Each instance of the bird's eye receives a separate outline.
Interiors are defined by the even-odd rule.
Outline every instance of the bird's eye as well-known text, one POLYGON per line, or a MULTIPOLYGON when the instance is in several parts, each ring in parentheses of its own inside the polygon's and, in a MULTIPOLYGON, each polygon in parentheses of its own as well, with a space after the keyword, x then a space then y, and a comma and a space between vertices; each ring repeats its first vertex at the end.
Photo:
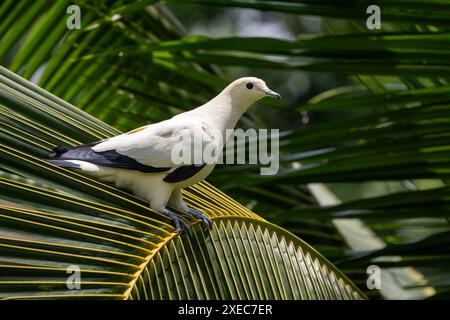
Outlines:
POLYGON ((254 86, 252 82, 250 82, 246 83, 247 90, 248 88, 249 90, 253 88, 253 86, 254 86))

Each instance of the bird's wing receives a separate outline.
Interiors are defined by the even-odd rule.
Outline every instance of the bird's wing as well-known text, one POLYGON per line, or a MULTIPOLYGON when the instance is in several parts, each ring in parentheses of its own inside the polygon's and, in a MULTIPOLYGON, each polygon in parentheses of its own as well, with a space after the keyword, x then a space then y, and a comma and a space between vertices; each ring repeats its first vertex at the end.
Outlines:
MULTIPOLYGON (((180 144, 183 139, 196 136, 201 135, 201 147, 203 151, 206 148, 213 148, 218 143, 216 139, 211 138, 212 129, 208 125, 201 121, 186 121, 182 119, 177 119, 173 118, 168 120, 139 129, 111 138, 92 147, 92 150, 98 153, 113 151, 121 155, 134 160, 143 165, 158 168, 177 168, 181 166, 193 164, 193 162, 188 163, 182 162, 178 159, 174 158, 173 153, 175 148, 180 149, 180 144)), ((197 143, 196 148, 200 147, 197 143)))

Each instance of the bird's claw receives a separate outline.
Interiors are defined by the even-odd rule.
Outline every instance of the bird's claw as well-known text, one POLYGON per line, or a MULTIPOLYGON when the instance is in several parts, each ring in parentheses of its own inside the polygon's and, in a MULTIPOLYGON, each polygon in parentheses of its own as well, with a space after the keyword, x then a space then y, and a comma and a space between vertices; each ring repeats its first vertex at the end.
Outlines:
POLYGON ((197 209, 189 208, 187 211, 187 213, 201 220, 204 225, 208 228, 211 229, 213 225, 212 220, 198 210, 197 209))
POLYGON ((184 230, 186 230, 191 238, 192 236, 192 232, 190 227, 185 221, 180 218, 173 212, 167 209, 164 209, 160 212, 163 214, 167 216, 174 221, 176 229, 176 231, 175 232, 179 234, 184 230))

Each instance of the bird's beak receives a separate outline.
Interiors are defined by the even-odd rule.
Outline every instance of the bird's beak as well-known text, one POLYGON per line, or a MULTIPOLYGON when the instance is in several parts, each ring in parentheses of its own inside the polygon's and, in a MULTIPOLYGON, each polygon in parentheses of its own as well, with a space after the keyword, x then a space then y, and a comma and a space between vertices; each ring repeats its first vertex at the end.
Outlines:
POLYGON ((273 97, 277 99, 281 99, 281 95, 269 89, 268 89, 264 91, 266 95, 273 97))

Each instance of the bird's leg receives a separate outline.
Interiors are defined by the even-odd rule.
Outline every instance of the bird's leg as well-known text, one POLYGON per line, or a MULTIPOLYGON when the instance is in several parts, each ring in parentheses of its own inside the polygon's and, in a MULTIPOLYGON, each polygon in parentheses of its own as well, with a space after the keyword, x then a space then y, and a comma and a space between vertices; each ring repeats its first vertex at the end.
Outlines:
POLYGON ((190 237, 191 235, 192 237, 192 232, 189 225, 175 214, 175 213, 171 211, 166 208, 163 209, 159 211, 159 212, 167 216, 173 220, 175 224, 177 233, 181 233, 184 228, 188 233, 190 237))
POLYGON ((169 195, 171 194, 170 190, 165 190, 161 188, 157 190, 161 192, 155 192, 148 194, 147 199, 149 200, 151 208, 161 213, 169 218, 174 221, 177 233, 181 233, 184 228, 190 236, 193 236, 189 225, 179 217, 178 218, 177 214, 166 208, 166 205, 168 201, 169 195))
POLYGON ((213 225, 212 220, 198 210, 193 208, 189 208, 185 211, 189 214, 199 219, 203 222, 206 227, 211 229, 213 225))
POLYGON ((193 208, 189 208, 184 201, 182 197, 181 190, 182 189, 177 189, 173 191, 171 196, 169 200, 169 205, 172 207, 185 212, 201 220, 206 227, 211 228, 212 228, 212 222, 210 218, 209 218, 198 210, 193 208))

